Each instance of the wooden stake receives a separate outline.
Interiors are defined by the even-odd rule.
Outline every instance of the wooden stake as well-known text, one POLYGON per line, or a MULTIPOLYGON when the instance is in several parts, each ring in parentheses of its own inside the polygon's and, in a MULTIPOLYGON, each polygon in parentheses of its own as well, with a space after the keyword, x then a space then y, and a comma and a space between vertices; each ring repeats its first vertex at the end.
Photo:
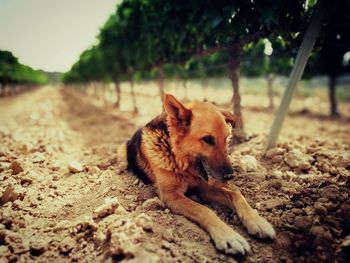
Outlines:
POLYGON ((315 9, 311 17, 309 25, 303 39, 300 47, 291 73, 289 79, 289 81, 283 95, 281 102, 270 131, 264 151, 264 154, 269 149, 274 147, 277 140, 286 114, 289 108, 290 103, 298 81, 299 81, 302 75, 309 57, 311 53, 315 43, 320 30, 322 18, 324 13, 326 9, 326 0, 318 0, 316 4, 315 9))

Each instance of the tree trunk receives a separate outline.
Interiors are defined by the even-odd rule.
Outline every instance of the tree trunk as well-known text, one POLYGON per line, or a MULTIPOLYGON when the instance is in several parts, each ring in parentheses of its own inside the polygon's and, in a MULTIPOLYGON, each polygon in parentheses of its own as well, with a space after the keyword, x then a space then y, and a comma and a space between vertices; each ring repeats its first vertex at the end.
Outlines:
POLYGON ((105 105, 108 105, 110 96, 109 95, 109 87, 106 83, 102 83, 103 87, 102 85, 103 95, 103 101, 105 105))
POLYGON ((10 91, 11 87, 10 89, 10 84, 6 85, 4 85, 4 95, 5 97, 10 95, 10 91))
POLYGON ((164 96, 164 72, 162 67, 161 66, 157 69, 159 69, 158 81, 159 89, 159 95, 162 102, 163 104, 164 96))
POLYGON ((202 84, 203 86, 203 101, 208 101, 208 81, 207 77, 204 77, 202 84))
POLYGON ((86 83, 83 88, 83 93, 86 97, 88 94, 88 86, 86 83))
POLYGON ((268 74, 267 77, 267 91, 269 100, 269 104, 268 108, 272 110, 274 109, 273 91, 273 84, 274 78, 272 74, 268 74))
POLYGON ((239 91, 239 87, 240 65, 240 60, 241 46, 236 45, 229 47, 229 78, 231 79, 233 90, 232 102, 233 104, 233 112, 239 119, 236 124, 236 127, 244 129, 243 128, 243 124, 241 110, 241 97, 239 91))
POLYGON ((242 47, 241 45, 233 45, 228 49, 229 55, 229 78, 231 79, 233 90, 232 102, 233 104, 233 112, 237 119, 235 126, 233 130, 232 138, 232 142, 235 144, 243 142, 246 138, 245 134, 243 130, 243 122, 241 110, 241 97, 239 91, 239 87, 240 65, 240 55, 242 47))
POLYGON ((116 97, 116 101, 114 105, 116 109, 117 107, 119 110, 120 105, 121 95, 121 91, 120 84, 119 80, 115 79, 114 81, 115 89, 116 97))
POLYGON ((97 84, 96 86, 96 83, 91 82, 90 84, 92 87, 94 92, 94 96, 99 100, 100 98, 98 90, 99 91, 97 84))
POLYGON ((129 73, 129 80, 130 84, 131 92, 133 107, 133 112, 134 114, 138 113, 138 110, 136 106, 136 98, 134 90, 134 84, 132 76, 132 73, 129 73))
POLYGON ((8 85, 4 84, 1 86, 1 97, 5 97, 6 95, 6 86, 8 85))
POLYGON ((338 107, 337 108, 336 90, 336 76, 334 75, 330 75, 329 78, 329 94, 330 112, 331 116, 339 116, 338 107))
POLYGON ((183 81, 184 92, 184 96, 185 100, 188 100, 188 88, 187 81, 186 77, 183 81))

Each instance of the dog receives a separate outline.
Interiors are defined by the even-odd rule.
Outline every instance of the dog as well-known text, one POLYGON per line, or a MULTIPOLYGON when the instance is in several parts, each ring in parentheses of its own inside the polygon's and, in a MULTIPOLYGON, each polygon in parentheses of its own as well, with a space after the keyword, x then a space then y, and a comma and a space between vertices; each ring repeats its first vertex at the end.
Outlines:
POLYGON ((265 239, 275 239, 275 231, 271 224, 262 217, 250 206, 237 187, 229 188, 227 181, 233 178, 233 169, 227 151, 227 139, 230 134, 230 125, 234 126, 237 119, 233 114, 220 110, 212 104, 207 102, 192 102, 183 104, 170 94, 166 94, 163 101, 164 109, 162 113, 136 132, 126 144, 127 167, 145 183, 152 183, 158 190, 161 199, 172 212, 182 215, 198 224, 208 232, 217 249, 228 254, 237 254, 244 255, 251 252, 249 244, 243 237, 221 220, 213 211, 185 196, 186 191, 191 190, 206 202, 217 202, 235 210, 249 234, 265 239))

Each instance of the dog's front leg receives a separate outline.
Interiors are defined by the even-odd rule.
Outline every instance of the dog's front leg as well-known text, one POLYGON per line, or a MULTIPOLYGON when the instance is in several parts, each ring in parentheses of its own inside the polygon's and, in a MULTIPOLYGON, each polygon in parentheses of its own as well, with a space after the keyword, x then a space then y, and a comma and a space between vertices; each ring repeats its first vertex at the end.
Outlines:
POLYGON ((165 171, 158 171, 157 182, 158 189, 160 193, 161 198, 170 209, 175 213, 182 215, 191 220, 197 223, 209 233, 217 249, 229 254, 244 254, 250 252, 250 247, 247 241, 239 234, 222 221, 218 217, 212 210, 188 198, 184 194, 186 189, 180 179, 179 181, 176 175, 165 171), (162 176, 158 174, 162 172, 162 176))
POLYGON ((274 229, 270 223, 265 219, 259 215, 257 211, 251 207, 243 196, 237 188, 232 190, 219 184, 214 181, 209 181, 209 183, 204 182, 200 184, 197 190, 199 195, 203 200, 207 201, 211 201, 218 202, 236 210, 238 216, 250 234, 257 236, 260 238, 267 238, 274 239, 276 234, 274 229))

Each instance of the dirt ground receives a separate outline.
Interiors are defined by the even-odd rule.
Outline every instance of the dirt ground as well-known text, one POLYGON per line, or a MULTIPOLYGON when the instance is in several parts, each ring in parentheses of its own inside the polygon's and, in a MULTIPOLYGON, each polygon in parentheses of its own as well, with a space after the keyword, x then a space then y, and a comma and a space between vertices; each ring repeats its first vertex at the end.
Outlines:
POLYGON ((248 142, 233 147, 231 157, 237 175, 230 183, 238 185, 250 204, 273 224, 278 234, 274 242, 261 241, 249 236, 235 214, 224 207, 214 204, 208 204, 223 220, 246 238, 252 247, 251 255, 240 257, 227 256, 217 251, 208 236, 200 227, 181 216, 172 214, 158 198, 154 188, 141 182, 132 174, 124 171, 124 166, 117 158, 117 146, 128 139, 146 118, 136 117, 109 107, 99 107, 75 91, 50 87, 46 87, 0 101, 0 262, 234 262, 350 262, 350 121, 345 118, 335 119, 321 118, 308 114, 293 114, 287 118, 278 146, 267 153, 266 158, 261 154, 266 136, 273 117, 272 112, 251 108, 244 110, 246 129, 252 137, 248 142))

